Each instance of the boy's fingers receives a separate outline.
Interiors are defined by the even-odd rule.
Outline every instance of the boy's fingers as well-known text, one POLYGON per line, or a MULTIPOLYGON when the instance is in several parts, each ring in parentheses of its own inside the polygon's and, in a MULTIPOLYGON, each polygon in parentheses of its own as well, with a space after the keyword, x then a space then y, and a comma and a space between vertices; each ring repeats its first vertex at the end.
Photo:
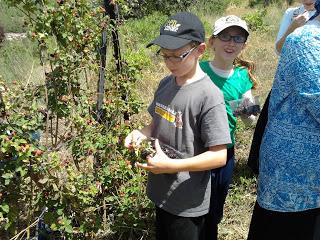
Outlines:
POLYGON ((137 162, 136 161, 135 166, 141 168, 145 170, 149 170, 148 164, 147 163, 143 163, 137 162))
POLYGON ((145 170, 153 173, 154 174, 160 174, 161 172, 152 166, 151 166, 146 163, 141 163, 137 162, 136 161, 135 166, 145 170))
POLYGON ((129 147, 129 146, 131 142, 131 136, 127 136, 125 139, 124 144, 125 147, 129 147))
POLYGON ((162 151, 161 150, 161 146, 160 148, 159 140, 157 139, 155 139, 155 148, 156 152, 162 151))
POLYGON ((132 140, 132 136, 128 136, 125 140, 124 144, 126 146, 124 147, 131 148, 135 148, 136 144, 137 145, 135 141, 132 140))
POLYGON ((125 147, 129 148, 133 147, 134 148, 135 146, 140 144, 143 139, 142 138, 141 133, 137 130, 135 130, 131 132, 125 139, 124 143, 125 147))

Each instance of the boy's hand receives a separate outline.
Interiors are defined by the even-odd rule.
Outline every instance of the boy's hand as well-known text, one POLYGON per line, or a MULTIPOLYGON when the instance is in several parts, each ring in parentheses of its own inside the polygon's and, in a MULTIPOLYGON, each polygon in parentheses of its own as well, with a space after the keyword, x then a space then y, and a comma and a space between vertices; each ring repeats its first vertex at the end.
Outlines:
POLYGON ((173 173, 177 172, 175 169, 175 160, 172 159, 167 156, 162 150, 160 146, 159 141, 157 138, 155 141, 155 146, 156 154, 152 157, 147 157, 147 163, 141 163, 137 162, 136 165, 138 167, 151 172, 155 174, 169 173, 173 173))
POLYGON ((298 17, 293 18, 293 20, 290 27, 291 27, 293 31, 294 30, 299 27, 303 26, 305 24, 309 17, 308 18, 308 13, 306 10, 304 13, 297 16, 298 17))
POLYGON ((136 148, 134 147, 139 146, 142 141, 147 138, 141 131, 137 130, 133 130, 125 139, 124 143, 125 147, 129 148, 136 148))

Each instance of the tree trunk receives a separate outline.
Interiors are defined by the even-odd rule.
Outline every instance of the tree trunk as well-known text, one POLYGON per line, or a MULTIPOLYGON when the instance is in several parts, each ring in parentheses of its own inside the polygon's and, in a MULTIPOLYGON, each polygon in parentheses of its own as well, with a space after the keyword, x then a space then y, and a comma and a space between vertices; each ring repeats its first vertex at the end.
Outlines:
POLYGON ((113 0, 105 0, 107 14, 110 16, 112 32, 112 39, 114 50, 114 57, 116 61, 117 67, 117 72, 120 73, 121 71, 122 65, 120 48, 120 44, 118 30, 117 26, 118 14, 118 7, 114 2, 113 0))
MULTIPOLYGON (((103 101, 104 97, 105 75, 106 62, 107 42, 107 32, 104 28, 102 34, 101 38, 100 57, 99 79, 98 81, 97 92, 96 114, 97 121, 101 123, 103 113, 102 110, 103 101)), ((104 4, 105 9, 107 9, 107 4, 105 1, 104 4)))

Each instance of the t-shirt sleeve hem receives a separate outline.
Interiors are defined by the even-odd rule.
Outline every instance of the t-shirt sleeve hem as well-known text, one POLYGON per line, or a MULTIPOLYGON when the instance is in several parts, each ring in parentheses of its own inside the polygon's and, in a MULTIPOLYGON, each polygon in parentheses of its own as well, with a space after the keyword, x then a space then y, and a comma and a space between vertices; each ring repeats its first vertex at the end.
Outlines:
POLYGON ((205 147, 211 147, 220 145, 224 145, 231 144, 232 142, 230 138, 226 138, 222 139, 216 139, 215 141, 211 141, 205 144, 205 147))

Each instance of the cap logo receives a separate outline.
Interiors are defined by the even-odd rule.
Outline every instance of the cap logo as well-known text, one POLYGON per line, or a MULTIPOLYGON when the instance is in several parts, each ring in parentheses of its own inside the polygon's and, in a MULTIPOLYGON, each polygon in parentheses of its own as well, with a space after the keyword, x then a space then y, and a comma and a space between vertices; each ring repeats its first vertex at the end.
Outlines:
POLYGON ((164 28, 165 31, 177 32, 178 31, 180 26, 182 25, 180 24, 175 20, 169 20, 166 24, 164 28))
POLYGON ((225 22, 228 23, 234 23, 239 22, 239 18, 238 18, 234 16, 229 16, 225 18, 225 22))

